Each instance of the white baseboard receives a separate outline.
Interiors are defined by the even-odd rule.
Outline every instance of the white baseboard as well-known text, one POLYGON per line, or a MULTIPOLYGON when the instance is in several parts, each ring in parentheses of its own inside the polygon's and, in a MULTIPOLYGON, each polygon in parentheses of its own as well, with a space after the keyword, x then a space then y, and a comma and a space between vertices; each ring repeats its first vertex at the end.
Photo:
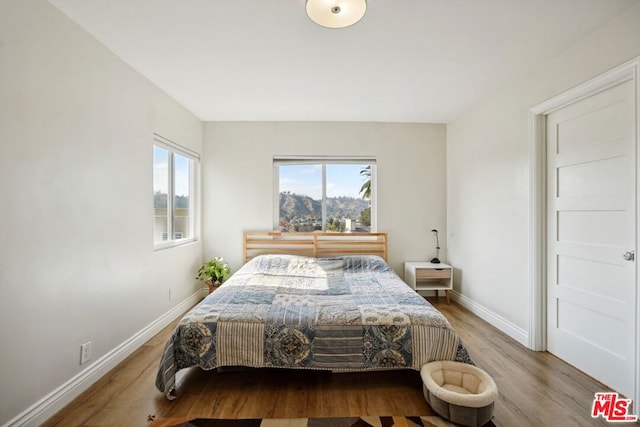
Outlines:
POLYGON ((455 301, 479 317, 492 325, 527 348, 529 342, 528 337, 528 332, 510 321, 454 290, 450 291, 450 297, 455 301))
POLYGON ((121 344, 94 362, 82 371, 8 422, 2 427, 15 426, 38 426, 52 416, 115 367, 122 361, 205 296, 207 292, 206 289, 202 288, 138 332, 121 344))

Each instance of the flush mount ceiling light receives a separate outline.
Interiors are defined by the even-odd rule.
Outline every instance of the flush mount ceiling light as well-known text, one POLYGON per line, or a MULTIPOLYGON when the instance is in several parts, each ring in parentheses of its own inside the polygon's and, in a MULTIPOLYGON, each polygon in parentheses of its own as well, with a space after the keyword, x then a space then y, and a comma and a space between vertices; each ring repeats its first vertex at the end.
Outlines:
POLYGON ((364 16, 367 7, 366 0, 306 0, 306 10, 307 14, 312 21, 321 26, 328 28, 342 28, 350 26, 358 22, 364 16))

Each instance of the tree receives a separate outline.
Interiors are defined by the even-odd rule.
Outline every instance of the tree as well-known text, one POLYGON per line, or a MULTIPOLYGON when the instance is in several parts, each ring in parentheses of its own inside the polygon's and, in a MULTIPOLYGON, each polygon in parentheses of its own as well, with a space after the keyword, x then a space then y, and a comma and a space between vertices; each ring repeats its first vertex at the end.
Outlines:
POLYGON ((345 230, 345 226, 339 219, 335 218, 329 218, 327 222, 327 230, 332 231, 340 232, 344 232, 345 230))
POLYGON ((368 208, 363 209, 360 214, 360 221, 363 226, 370 226, 371 224, 371 207, 366 207, 368 208))
POLYGON ((366 179, 362 186, 360 190, 360 195, 361 193, 363 199, 371 199, 371 165, 367 165, 367 166, 359 172, 361 176, 366 179))

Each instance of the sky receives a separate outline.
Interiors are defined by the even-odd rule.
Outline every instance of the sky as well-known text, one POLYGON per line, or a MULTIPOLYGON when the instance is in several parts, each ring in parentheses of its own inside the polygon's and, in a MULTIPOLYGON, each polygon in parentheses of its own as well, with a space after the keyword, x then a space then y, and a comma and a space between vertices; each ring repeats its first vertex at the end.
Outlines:
MULTIPOLYGON (((168 150, 162 148, 154 145, 153 157, 154 193, 160 192, 166 194, 168 187, 168 150)), ((174 155, 175 181, 175 195, 182 196, 189 196, 189 184, 190 178, 189 169, 190 163, 189 158, 176 154, 174 155)))
MULTIPOLYGON (((306 195, 316 200, 322 199, 322 165, 309 165, 283 165, 279 166, 280 192, 287 191, 301 195, 306 195)), ((359 191, 366 179, 360 175, 360 171, 367 165, 359 164, 327 164, 327 197, 336 197, 345 196, 357 198, 361 197, 359 191)))

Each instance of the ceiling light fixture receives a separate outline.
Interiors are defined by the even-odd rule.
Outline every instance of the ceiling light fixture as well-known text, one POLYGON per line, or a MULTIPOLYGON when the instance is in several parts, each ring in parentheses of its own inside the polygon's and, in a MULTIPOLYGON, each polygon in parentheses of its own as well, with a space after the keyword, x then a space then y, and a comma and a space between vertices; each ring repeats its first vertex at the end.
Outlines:
POLYGON ((306 0, 306 10, 307 14, 312 21, 321 26, 328 28, 342 28, 350 26, 358 22, 363 17, 366 12, 367 6, 366 0, 306 0))

